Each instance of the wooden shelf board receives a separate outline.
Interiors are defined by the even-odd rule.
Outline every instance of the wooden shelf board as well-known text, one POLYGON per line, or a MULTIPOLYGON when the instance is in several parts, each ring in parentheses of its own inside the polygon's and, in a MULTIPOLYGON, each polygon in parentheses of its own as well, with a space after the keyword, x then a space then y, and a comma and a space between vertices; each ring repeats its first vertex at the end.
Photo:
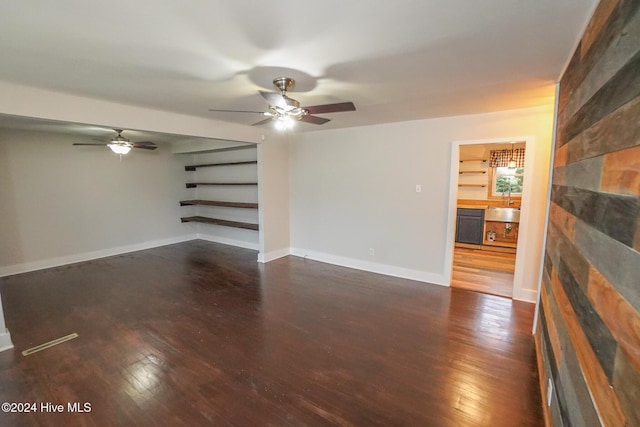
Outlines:
POLYGON ((247 229, 250 230, 258 230, 260 225, 256 224, 233 221, 219 219, 200 216, 192 216, 190 217, 182 217, 180 222, 195 222, 208 224, 212 224, 230 227, 247 229))
POLYGON ((217 163, 205 164, 189 165, 185 166, 185 171, 194 171, 198 168, 205 167, 230 166, 234 165, 238 165, 257 164, 257 161, 238 161, 236 162, 229 162, 217 163))
POLYGON ((480 173, 484 174, 488 172, 485 170, 461 170, 460 172, 459 170, 459 174, 474 173, 480 173))
POLYGON ((458 184, 458 187, 486 187, 486 184, 458 184))
POLYGON ((202 205, 207 206, 229 207, 234 208, 241 208, 254 209, 258 208, 258 203, 233 202, 223 201, 203 200, 197 199, 195 200, 188 200, 180 201, 180 206, 202 205))
POLYGON ((459 160, 460 163, 469 162, 482 162, 484 163, 489 161, 486 159, 467 159, 465 160, 459 160))
POLYGON ((239 182, 235 183, 231 182, 198 182, 196 183, 186 183, 186 188, 194 188, 198 186, 241 186, 254 185, 258 185, 258 183, 256 182, 239 182))

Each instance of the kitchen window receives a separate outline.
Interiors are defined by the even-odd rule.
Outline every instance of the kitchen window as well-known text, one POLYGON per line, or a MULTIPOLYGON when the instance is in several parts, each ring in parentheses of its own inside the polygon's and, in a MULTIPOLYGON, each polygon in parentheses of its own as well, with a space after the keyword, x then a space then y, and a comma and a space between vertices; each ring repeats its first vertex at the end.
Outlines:
POLYGON ((523 188, 524 168, 516 168, 514 169, 506 167, 497 167, 492 169, 491 191, 490 196, 493 197, 502 197, 508 195, 510 190, 512 197, 521 197, 523 188))

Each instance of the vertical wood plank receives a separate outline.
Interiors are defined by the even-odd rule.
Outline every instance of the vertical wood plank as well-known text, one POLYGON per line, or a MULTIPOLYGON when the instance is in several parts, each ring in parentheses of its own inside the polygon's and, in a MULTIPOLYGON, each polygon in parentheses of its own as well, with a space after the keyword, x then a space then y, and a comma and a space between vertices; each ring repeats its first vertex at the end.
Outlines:
POLYGON ((552 201, 550 205, 550 219, 565 235, 570 241, 574 241, 575 233, 576 217, 560 206, 556 203, 552 201))
POLYGON ((544 372, 554 371, 558 397, 551 412, 554 422, 569 425, 640 426, 640 290, 638 286, 640 274, 640 71, 640 0, 601 0, 596 9, 561 79, 559 91, 555 154, 541 297, 541 349, 557 347, 554 336, 559 338, 563 361, 558 367, 545 358, 544 372))
POLYGON ((564 145, 576 136, 616 110, 622 106, 640 95, 640 73, 636 73, 640 66, 640 51, 634 55, 634 57, 622 68, 601 88, 570 118, 558 124, 557 140, 559 145, 564 145))
POLYGON ((545 286, 541 286, 541 294, 542 308, 545 313, 546 325, 547 331, 551 345, 553 353, 558 365, 562 362, 562 347, 560 343, 560 339, 556 325, 556 318, 555 320, 549 305, 549 302, 545 286))
POLYGON ((618 343, 620 347, 622 347, 634 364, 640 371, 640 314, 620 295, 606 278, 596 269, 592 266, 590 266, 588 291, 587 295, 593 306, 605 323, 618 343))
POLYGON ((584 58, 586 54, 592 46, 594 41, 600 34, 606 22, 609 18, 614 9, 618 4, 620 0, 602 0, 597 7, 590 22, 585 30, 580 48, 581 57, 584 58))
POLYGON ((640 145, 633 147, 608 153, 604 155, 604 159, 602 175, 600 183, 600 190, 606 192, 640 197, 640 145))
POLYGON ((637 122, 640 112, 640 98, 636 98, 578 135, 567 144, 560 148, 566 150, 566 162, 570 163, 584 159, 602 155, 614 151, 635 146, 640 145, 640 126, 628 126, 628 124, 637 122))
POLYGON ((558 304, 572 344, 576 352, 577 358, 584 376, 593 396, 596 409, 605 426, 625 426, 626 418, 622 410, 617 396, 610 386, 608 380, 579 323, 557 275, 554 270, 551 280, 552 292, 558 304))
POLYGON ((630 361, 627 354, 624 350, 619 349, 616 359, 616 367, 614 375, 613 385, 620 399, 621 405, 629 420, 629 425, 634 426, 640 426, 640 376, 637 365, 635 366, 630 361))
MULTIPOLYGON (((546 386, 548 378, 544 366, 544 358, 541 346, 541 342, 540 333, 534 335, 534 340, 536 351, 536 360, 539 377, 539 384, 541 396, 543 397, 543 402, 547 402, 547 386, 546 386)), ((552 427, 551 420, 551 416, 548 405, 543 404, 543 414, 545 427, 552 427)), ((538 318, 536 329, 541 330, 540 318, 538 318)))

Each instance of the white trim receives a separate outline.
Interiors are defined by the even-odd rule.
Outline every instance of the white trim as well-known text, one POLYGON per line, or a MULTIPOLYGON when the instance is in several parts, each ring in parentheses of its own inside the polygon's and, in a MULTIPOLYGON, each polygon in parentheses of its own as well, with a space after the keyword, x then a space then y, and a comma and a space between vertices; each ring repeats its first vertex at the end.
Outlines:
POLYGON ((539 293, 534 290, 522 289, 518 292, 517 296, 514 291, 513 301, 514 300, 516 300, 534 304, 536 304, 537 298, 538 298, 538 294, 539 293))
POLYGON ((451 148, 450 185, 447 224, 447 236, 445 252, 444 278, 447 285, 451 284, 454 244, 454 233, 457 204, 459 155, 459 148, 463 145, 491 144, 496 143, 508 143, 514 141, 524 141, 526 149, 525 156, 525 168, 521 206, 525 207, 521 211, 518 241, 518 249, 516 253, 516 259, 514 275, 513 294, 516 299, 526 299, 531 291, 523 289, 524 277, 524 267, 527 254, 527 245, 521 244, 528 240, 528 226, 531 189, 533 182, 533 165, 535 150, 535 138, 531 136, 519 136, 521 137, 498 138, 475 140, 452 141, 451 148))
POLYGON ((447 219, 446 226, 446 240, 444 266, 444 282, 450 286, 452 273, 454 245, 455 223, 455 219, 457 215, 457 201, 459 170, 459 147, 463 143, 453 141, 451 145, 451 151, 450 156, 451 160, 449 186, 449 198, 447 219))
POLYGON ((298 248, 291 248, 290 253, 292 255, 326 263, 391 276, 413 280, 443 286, 448 286, 443 275, 430 273, 428 272, 410 269, 356 259, 344 257, 298 248))
POLYGON ((7 330, 6 328, 4 333, 0 333, 0 352, 7 350, 12 349, 14 346, 11 340, 10 333, 8 329, 7 330))
POLYGON ((529 229, 529 220, 531 204, 531 188, 533 184, 534 161, 535 147, 535 137, 526 137, 525 170, 522 195, 521 200, 521 209, 515 265, 514 278, 513 296, 517 298, 522 298, 526 291, 523 287, 525 281, 524 272, 524 268, 530 256, 527 252, 530 252, 531 246, 525 242, 530 242, 529 229))
POLYGON ((257 243, 244 241, 233 239, 226 238, 213 235, 203 234, 198 234, 193 238, 211 242, 224 244, 258 251, 259 249, 259 244, 257 243))
POLYGON ((258 262, 262 263, 266 263, 283 257, 287 256, 291 254, 291 248, 284 248, 278 250, 272 251, 265 254, 261 253, 258 256, 258 262))
POLYGON ((266 262, 261 260, 261 258, 265 253, 265 242, 264 199, 263 192, 265 187, 263 178, 264 172, 264 149, 262 144, 258 144, 257 149, 257 163, 258 191, 258 222, 259 226, 258 231, 258 246, 259 253, 258 258, 258 262, 266 262))
POLYGON ((550 163, 548 179, 548 187, 546 200, 547 204, 545 212, 545 219, 544 223, 539 273, 538 272, 539 278, 536 300, 536 305, 533 322, 532 330, 532 334, 536 334, 536 329, 540 307, 540 299, 542 283, 544 278, 544 266, 547 238, 551 200, 551 196, 553 180, 553 175, 555 158, 556 136, 560 87, 560 82, 556 86, 554 114, 552 137, 550 153, 550 163))
POLYGON ((187 235, 178 237, 149 241, 137 244, 128 245, 89 252, 58 257, 12 265, 0 267, 0 277, 23 273, 70 264, 132 252, 173 244, 180 243, 196 239, 198 235, 187 235))

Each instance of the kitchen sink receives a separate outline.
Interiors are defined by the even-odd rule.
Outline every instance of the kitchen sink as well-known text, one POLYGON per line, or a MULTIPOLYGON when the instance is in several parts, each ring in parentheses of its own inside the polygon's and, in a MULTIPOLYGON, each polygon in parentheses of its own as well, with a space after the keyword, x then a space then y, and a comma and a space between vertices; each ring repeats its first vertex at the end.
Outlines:
POLYGON ((509 222, 510 223, 519 223, 520 213, 520 208, 494 207, 488 207, 485 211, 485 221, 509 222))

